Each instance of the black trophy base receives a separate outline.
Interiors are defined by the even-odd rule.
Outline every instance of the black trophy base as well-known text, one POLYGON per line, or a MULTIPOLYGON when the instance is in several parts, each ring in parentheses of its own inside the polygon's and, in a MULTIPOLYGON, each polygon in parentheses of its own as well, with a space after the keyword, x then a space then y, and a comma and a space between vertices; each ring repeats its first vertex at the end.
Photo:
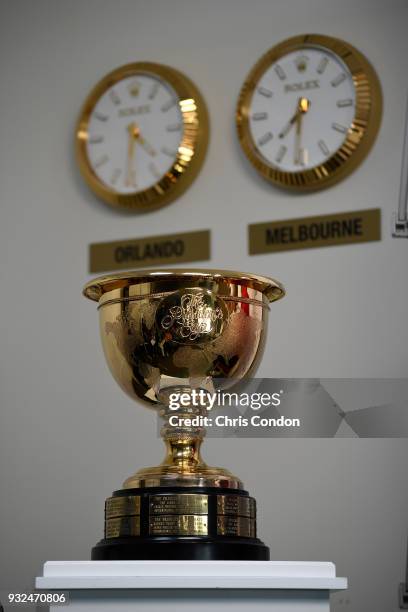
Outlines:
POLYGON ((116 491, 111 498, 107 499, 105 507, 105 537, 92 550, 92 560, 237 560, 260 561, 269 560, 269 548, 257 538, 256 527, 256 502, 244 490, 195 487, 162 487, 157 489, 149 488, 131 489, 116 491))
POLYGON ((163 538, 157 539, 141 538, 127 538, 111 540, 101 540, 92 550, 92 560, 214 560, 239 560, 266 561, 270 559, 269 548, 258 539, 242 540, 235 538, 222 538, 206 541, 202 539, 177 537, 178 538, 163 538))

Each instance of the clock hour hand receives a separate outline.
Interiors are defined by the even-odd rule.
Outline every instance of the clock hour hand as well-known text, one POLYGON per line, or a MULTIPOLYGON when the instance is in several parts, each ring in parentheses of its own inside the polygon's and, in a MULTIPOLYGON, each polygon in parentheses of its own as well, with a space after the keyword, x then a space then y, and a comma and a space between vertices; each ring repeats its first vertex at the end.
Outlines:
POLYGON ((285 137, 290 130, 293 124, 297 121, 298 116, 298 112, 297 109, 295 113, 283 129, 279 134, 278 137, 281 139, 285 137))
POLYGON ((296 120, 295 142, 294 153, 294 165, 301 165, 302 163, 303 151, 302 153, 301 142, 302 120, 302 115, 298 113, 296 120))

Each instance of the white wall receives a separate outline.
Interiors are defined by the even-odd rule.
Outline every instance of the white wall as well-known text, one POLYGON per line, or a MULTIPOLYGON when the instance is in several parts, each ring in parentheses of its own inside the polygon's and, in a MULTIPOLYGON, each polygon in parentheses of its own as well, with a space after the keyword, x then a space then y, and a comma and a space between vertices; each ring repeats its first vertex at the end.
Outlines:
MULTIPOLYGON (((96 308, 81 297, 81 288, 87 277, 87 246, 92 242, 209 228, 213 231, 213 267, 240 269, 274 276, 286 284, 288 297, 272 307, 268 349, 259 372, 262 376, 398 377, 407 376, 407 241, 390 238, 391 214, 397 207, 405 104, 408 6, 404 1, 270 0, 166 0, 1 1, 1 31, 0 146, 1 394, 0 469, 1 583, 5 588, 28 586, 46 558, 86 558, 102 532, 103 500, 134 468, 157 462, 161 452, 152 414, 135 406, 117 389, 106 368, 99 343, 96 308), (234 111, 239 88, 252 65, 268 48, 287 37, 308 31, 338 36, 357 46, 376 67, 384 91, 384 117, 377 144, 356 173, 329 190, 299 197, 276 190, 257 176, 239 150, 234 128, 234 111), (126 62, 152 60, 175 66, 195 80, 207 101, 211 119, 211 140, 206 162, 196 182, 176 203, 148 216, 119 215, 95 199, 78 175, 73 155, 74 124, 80 107, 90 88, 107 72, 126 62), (374 207, 382 208, 383 239, 379 243, 247 257, 247 223, 374 207)), ((232 466, 259 501, 261 535, 271 546, 272 558, 334 560, 341 574, 351 576, 350 604, 336 602, 335 610, 382 612, 395 609, 396 583, 402 579, 408 503, 406 479, 407 441, 318 440, 207 441, 206 450, 211 462, 232 466)))

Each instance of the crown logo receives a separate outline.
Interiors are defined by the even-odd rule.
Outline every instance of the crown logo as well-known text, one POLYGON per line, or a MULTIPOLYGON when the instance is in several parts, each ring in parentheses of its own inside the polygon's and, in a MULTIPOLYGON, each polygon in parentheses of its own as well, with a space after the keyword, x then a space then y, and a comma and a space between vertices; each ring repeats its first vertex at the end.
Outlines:
POLYGON ((299 72, 304 72, 307 68, 308 59, 307 56, 301 55, 303 56, 299 56, 295 59, 295 63, 296 67, 299 72))
POLYGON ((131 96, 135 97, 139 94, 140 86, 140 85, 136 80, 129 85, 129 92, 131 96))

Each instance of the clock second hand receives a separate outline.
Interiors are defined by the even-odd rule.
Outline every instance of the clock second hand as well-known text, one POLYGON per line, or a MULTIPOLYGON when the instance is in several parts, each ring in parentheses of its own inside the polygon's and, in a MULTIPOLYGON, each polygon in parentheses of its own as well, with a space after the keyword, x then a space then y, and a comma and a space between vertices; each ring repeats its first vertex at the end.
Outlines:
POLYGON ((148 154, 154 157, 156 154, 156 152, 152 145, 148 142, 145 139, 141 134, 139 130, 139 136, 138 134, 137 138, 140 144, 145 150, 148 154))

